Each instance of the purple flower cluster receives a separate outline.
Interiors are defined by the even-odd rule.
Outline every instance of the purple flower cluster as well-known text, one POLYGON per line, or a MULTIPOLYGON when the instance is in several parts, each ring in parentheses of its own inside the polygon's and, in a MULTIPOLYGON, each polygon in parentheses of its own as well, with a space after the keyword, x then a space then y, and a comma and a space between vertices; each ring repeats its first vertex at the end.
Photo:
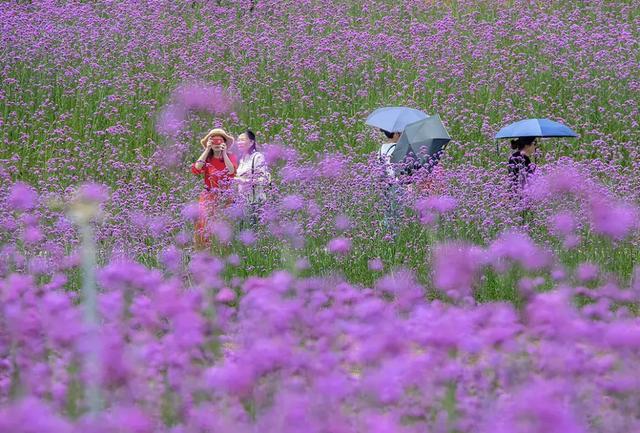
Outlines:
POLYGON ((182 85, 174 91, 171 98, 172 102, 161 111, 158 121, 158 131, 163 134, 174 137, 181 131, 184 126, 190 111, 203 111, 211 114, 220 115, 229 113, 237 102, 226 91, 219 86, 213 85, 189 84, 187 85, 182 85))
MULTIPOLYGON (((2 216, 18 230, 3 231, 3 267, 0 279, 2 351, 0 355, 0 426, 13 432, 37 429, 127 431, 297 431, 301 429, 357 431, 382 428, 392 431, 535 431, 542 429, 583 432, 631 431, 640 425, 640 415, 628 405, 639 399, 633 367, 639 360, 640 323, 631 310, 640 295, 635 277, 628 285, 605 272, 608 263, 584 262, 573 269, 562 261, 549 239, 536 232, 549 220, 551 233, 560 237, 582 230, 584 237, 599 234, 598 214, 580 201, 620 202, 594 179, 579 190, 560 190, 544 198, 529 190, 528 212, 550 217, 502 232, 484 244, 451 240, 427 247, 431 255, 427 280, 407 268, 388 268, 380 258, 371 258, 366 266, 375 274, 375 283, 366 288, 339 277, 297 277, 310 263, 302 256, 292 272, 276 271, 266 276, 227 277, 246 260, 230 249, 225 257, 193 252, 181 229, 166 236, 157 217, 138 215, 139 225, 164 240, 157 268, 146 267, 116 249, 98 270, 98 328, 89 327, 82 314, 83 298, 65 287, 80 268, 74 240, 49 240, 62 230, 74 233, 73 225, 58 222, 79 203, 100 204, 107 216, 95 223, 98 231, 115 227, 107 189, 96 183, 81 186, 56 207, 43 208, 47 200, 22 183, 6 189, 2 216), (476 294, 495 278, 517 275, 518 302, 478 303, 476 294), (84 389, 92 382, 98 385, 103 409, 89 415, 84 389), (97 341, 98 369, 93 377, 85 364, 90 334, 97 341)), ((265 207, 262 229, 235 231, 230 223, 218 221, 213 230, 221 246, 236 241, 252 247, 268 238, 309 243, 312 236, 332 236, 325 249, 345 263, 365 252, 360 245, 372 230, 369 206, 381 200, 375 181, 356 187, 377 166, 341 158, 346 175, 329 181, 313 164, 288 156, 281 169, 304 176, 277 182, 265 207)), ((436 235, 459 218, 464 222, 477 207, 455 192, 464 179, 449 174, 448 195, 432 196, 405 191, 407 229, 436 235), (439 215, 428 227, 423 222, 424 211, 439 215)), ((559 181, 550 166, 550 175, 540 174, 536 185, 559 181)), ((182 226, 190 224, 190 211, 175 216, 182 226)), ((625 240, 620 236, 608 236, 613 248, 625 240)), ((618 204, 622 208, 637 212, 631 204, 618 204)), ((522 213, 519 203, 509 212, 522 213)))
MULTIPOLYGON (((100 385, 106 407, 97 417, 85 417, 81 388, 87 379, 81 366, 86 329, 72 292, 43 285, 30 277, 13 274, 1 280, 3 358, 0 421, 3 431, 83 431, 88 428, 103 431, 252 431, 297 431, 301 429, 357 431, 381 418, 391 431, 423 431, 427 429, 456 429, 462 431, 577 431, 634 431, 640 415, 628 405, 638 399, 634 368, 640 345, 640 322, 623 309, 604 309, 595 321, 593 308, 578 308, 571 302, 581 288, 565 284, 548 293, 533 294, 521 312, 512 304, 426 301, 425 290, 410 272, 403 270, 381 277, 372 289, 330 279, 299 278, 282 271, 265 278, 251 277, 228 286, 221 277, 226 264, 204 254, 192 259, 193 286, 185 287, 180 279, 132 262, 111 263, 100 270, 100 385)), ((460 245, 440 248, 434 284, 445 289, 468 290, 479 251, 460 245), (454 266, 457 274, 441 275, 443 267, 454 266)), ((610 288, 597 304, 610 305, 611 297, 627 290, 610 288)))

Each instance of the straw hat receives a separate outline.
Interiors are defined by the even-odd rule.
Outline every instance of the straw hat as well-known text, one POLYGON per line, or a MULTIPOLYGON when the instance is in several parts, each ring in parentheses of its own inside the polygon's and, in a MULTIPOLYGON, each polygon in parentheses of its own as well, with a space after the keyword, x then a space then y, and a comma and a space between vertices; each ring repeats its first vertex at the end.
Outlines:
POLYGON ((210 130, 206 136, 200 140, 202 146, 205 147, 209 138, 212 136, 219 136, 223 138, 227 146, 231 146, 234 141, 234 137, 228 134, 224 129, 220 128, 215 128, 210 130))

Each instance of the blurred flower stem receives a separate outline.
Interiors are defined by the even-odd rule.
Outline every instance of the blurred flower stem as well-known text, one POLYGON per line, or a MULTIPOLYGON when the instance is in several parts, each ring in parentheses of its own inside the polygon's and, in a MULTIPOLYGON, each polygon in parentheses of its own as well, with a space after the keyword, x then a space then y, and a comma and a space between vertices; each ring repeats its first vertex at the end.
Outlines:
POLYGON ((100 388, 100 365, 99 324, 97 306, 97 293, 95 273, 96 267, 96 245, 94 232, 92 224, 101 216, 100 202, 104 200, 104 192, 101 187, 92 185, 85 185, 79 192, 70 209, 69 214, 79 227, 81 239, 82 298, 86 330, 85 351, 85 373, 87 377, 85 390, 86 406, 93 417, 100 411, 102 404, 100 388))
POLYGON ((88 221, 80 222, 81 244, 82 276, 82 289, 85 321, 87 328, 87 341, 85 367, 87 376, 86 400, 89 411, 92 415, 96 414, 100 411, 101 405, 101 400, 99 380, 100 370, 99 365, 100 359, 98 351, 99 349, 97 331, 98 333, 97 293, 95 279, 96 257, 96 247, 94 233, 93 229, 88 221))

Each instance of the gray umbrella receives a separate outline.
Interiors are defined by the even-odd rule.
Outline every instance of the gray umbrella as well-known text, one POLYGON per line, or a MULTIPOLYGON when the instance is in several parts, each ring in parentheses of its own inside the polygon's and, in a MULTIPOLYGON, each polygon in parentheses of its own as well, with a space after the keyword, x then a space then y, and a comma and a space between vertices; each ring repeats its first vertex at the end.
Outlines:
POLYGON ((394 151, 391 155, 391 162, 397 163, 402 162, 409 157, 416 158, 421 165, 431 158, 438 158, 440 153, 451 139, 439 116, 437 114, 407 125, 398 142, 394 151))

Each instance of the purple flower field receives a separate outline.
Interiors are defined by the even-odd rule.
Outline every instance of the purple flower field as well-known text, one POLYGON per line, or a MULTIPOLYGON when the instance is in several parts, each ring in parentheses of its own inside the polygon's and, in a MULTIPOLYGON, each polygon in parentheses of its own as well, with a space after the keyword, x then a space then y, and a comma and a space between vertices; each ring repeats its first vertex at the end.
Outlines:
POLYGON ((105 433, 301 432, 354 433, 523 433, 640 432, 640 178, 639 174, 640 8, 633 2, 532 2, 516 0, 368 1, 284 0, 150 1, 23 1, 0 2, 0 432, 105 433), (193 242, 203 181, 189 170, 202 151, 200 139, 217 126, 237 136, 248 127, 255 131, 271 177, 256 225, 247 223, 247 203, 233 187, 216 199, 227 204, 205 228, 211 239, 203 249, 193 242), (384 137, 363 122, 374 109, 397 104, 440 115, 452 138, 435 172, 404 177, 390 213, 389 178, 375 154, 384 137), (510 144, 492 139, 501 126, 528 117, 544 117, 570 125, 580 136, 575 139, 543 139, 533 162, 538 167, 524 188, 514 194, 506 171, 510 144))

